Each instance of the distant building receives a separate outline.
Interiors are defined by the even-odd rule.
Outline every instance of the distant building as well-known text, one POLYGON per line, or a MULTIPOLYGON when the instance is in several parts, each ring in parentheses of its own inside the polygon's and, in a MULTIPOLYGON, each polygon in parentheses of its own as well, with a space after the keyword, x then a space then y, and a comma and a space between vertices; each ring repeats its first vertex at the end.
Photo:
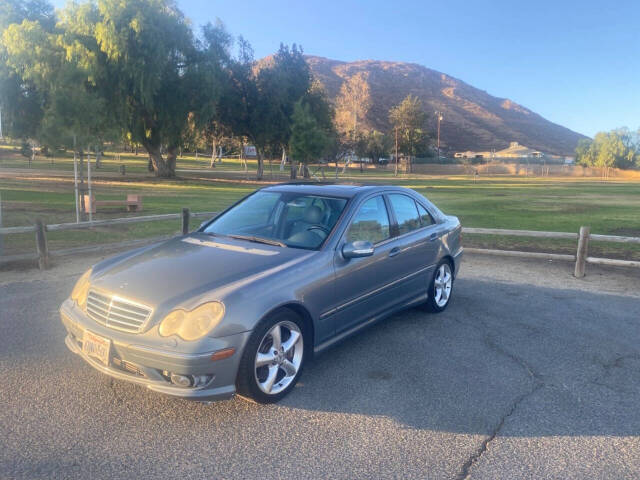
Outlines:
POLYGON ((540 158, 545 156, 545 154, 541 152, 519 144, 518 142, 510 142, 509 148, 497 151, 485 152, 480 151, 478 152, 471 151, 457 152, 454 155, 455 158, 482 159, 506 159, 529 158, 540 158))
POLYGON ((495 152, 495 158, 539 158, 545 155, 541 152, 521 145, 517 142, 510 142, 510 146, 508 148, 495 152))

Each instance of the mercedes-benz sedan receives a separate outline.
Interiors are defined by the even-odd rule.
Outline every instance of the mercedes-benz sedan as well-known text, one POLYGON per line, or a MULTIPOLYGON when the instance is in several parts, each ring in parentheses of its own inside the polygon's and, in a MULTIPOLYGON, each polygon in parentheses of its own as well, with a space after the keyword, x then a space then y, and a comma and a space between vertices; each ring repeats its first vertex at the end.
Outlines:
POLYGON ((436 313, 447 308, 462 255, 460 223, 456 217, 448 216, 412 189, 387 186, 288 184, 263 188, 249 195, 190 234, 128 252, 100 262, 81 277, 60 309, 62 321, 67 330, 66 345, 93 367, 116 378, 142 384, 155 391, 189 399, 205 401, 227 398, 237 393, 263 403, 278 401, 295 386, 306 360, 340 340, 393 313, 410 306, 423 305, 436 313))

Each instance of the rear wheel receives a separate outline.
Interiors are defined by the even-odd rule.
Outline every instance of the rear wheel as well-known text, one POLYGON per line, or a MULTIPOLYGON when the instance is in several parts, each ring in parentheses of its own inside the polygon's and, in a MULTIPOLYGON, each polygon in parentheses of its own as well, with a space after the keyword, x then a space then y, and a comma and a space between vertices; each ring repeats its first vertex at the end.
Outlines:
POLYGON ((440 312, 446 309, 450 300, 453 288, 453 277, 452 266, 448 260, 442 260, 435 269, 429 288, 429 297, 425 305, 427 309, 433 312, 440 312))
POLYGON ((236 386, 239 394, 252 399, 260 403, 273 403, 278 401, 286 395, 293 389, 301 373, 303 365, 305 340, 304 335, 304 324, 296 314, 289 310, 281 310, 262 320, 255 329, 246 345, 238 372, 236 386))

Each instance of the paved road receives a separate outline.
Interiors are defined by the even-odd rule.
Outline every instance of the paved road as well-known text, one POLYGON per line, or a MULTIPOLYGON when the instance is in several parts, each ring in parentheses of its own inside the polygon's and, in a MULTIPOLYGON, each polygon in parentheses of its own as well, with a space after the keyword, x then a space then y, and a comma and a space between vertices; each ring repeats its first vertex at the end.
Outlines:
POLYGON ((0 285, 0 478, 345 478, 513 479, 518 478, 640 478, 640 299, 459 278, 450 310, 440 315, 427 315, 418 310, 407 311, 338 346, 309 365, 298 387, 283 403, 261 407, 238 399, 207 405, 175 400, 102 376, 66 350, 56 308, 70 290, 74 277, 64 276, 50 280, 0 285))

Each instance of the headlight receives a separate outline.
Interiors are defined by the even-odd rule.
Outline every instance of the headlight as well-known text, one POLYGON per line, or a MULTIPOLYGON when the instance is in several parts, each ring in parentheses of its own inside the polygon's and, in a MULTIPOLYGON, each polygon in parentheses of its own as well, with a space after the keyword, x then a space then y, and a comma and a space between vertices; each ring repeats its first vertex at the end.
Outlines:
POLYGON ((86 302, 89 289, 90 285, 89 278, 92 272, 92 269, 88 269, 79 279, 76 283, 73 289, 71 294, 71 298, 80 308, 84 309, 86 302))
POLYGON ((225 314, 224 305, 220 302, 215 301, 203 304, 191 311, 186 311, 182 309, 173 310, 163 319, 159 326, 159 334, 164 337, 170 336, 175 334, 184 340, 189 341, 196 340, 204 336, 219 324, 225 314))

